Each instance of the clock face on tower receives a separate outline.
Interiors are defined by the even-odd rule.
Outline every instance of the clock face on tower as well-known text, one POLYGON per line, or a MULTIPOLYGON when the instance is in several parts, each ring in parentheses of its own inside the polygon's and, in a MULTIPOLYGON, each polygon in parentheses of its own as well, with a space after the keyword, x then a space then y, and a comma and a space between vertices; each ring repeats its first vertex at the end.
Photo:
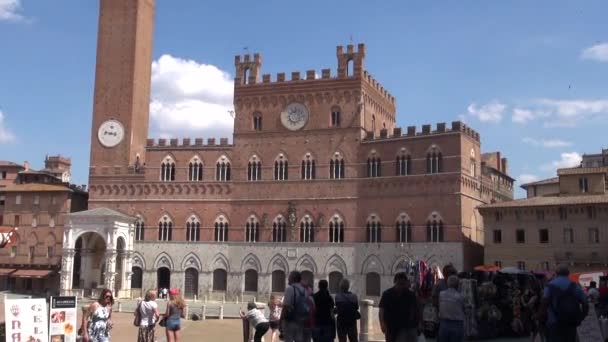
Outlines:
POLYGON ((124 136, 124 127, 119 121, 115 120, 107 120, 100 125, 98 132, 98 137, 99 141, 103 146, 108 147, 114 147, 119 144, 122 140, 124 136))
POLYGON ((309 114, 308 110, 304 104, 294 102, 287 105, 281 113, 281 122, 287 129, 292 130, 299 130, 305 126, 309 119, 309 114))

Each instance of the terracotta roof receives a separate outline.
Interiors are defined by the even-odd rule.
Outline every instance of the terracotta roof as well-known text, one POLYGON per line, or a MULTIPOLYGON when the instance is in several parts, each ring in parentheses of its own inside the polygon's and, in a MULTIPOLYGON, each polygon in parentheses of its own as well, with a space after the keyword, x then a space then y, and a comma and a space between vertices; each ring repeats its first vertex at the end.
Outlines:
POLYGON ((8 186, 1 191, 5 192, 72 192, 73 190, 63 185, 46 184, 34 183, 29 183, 25 184, 13 184, 8 186))
POLYGON ((10 161, 6 161, 0 160, 0 167, 10 167, 25 168, 21 165, 10 161))
POLYGON ((536 185, 541 185, 550 184, 559 183, 559 177, 552 177, 554 178, 550 178, 533 182, 522 184, 520 187, 525 189, 526 187, 536 185))
POLYGON ((587 195, 565 196, 548 196, 544 197, 542 196, 516 200, 478 206, 479 209, 506 208, 533 207, 546 206, 578 205, 601 204, 608 204, 608 194, 601 194, 599 195, 587 195))
POLYGON ((118 217, 134 221, 136 218, 115 210, 103 207, 92 209, 73 213, 69 214, 70 217, 76 217, 97 216, 109 216, 118 217))

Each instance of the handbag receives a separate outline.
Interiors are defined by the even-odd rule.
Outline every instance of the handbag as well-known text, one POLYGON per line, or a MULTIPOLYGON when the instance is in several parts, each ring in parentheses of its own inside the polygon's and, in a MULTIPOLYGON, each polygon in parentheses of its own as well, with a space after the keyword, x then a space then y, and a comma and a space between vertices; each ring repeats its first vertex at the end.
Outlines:
POLYGON ((166 324, 167 318, 168 317, 164 316, 163 317, 159 322, 159 326, 164 327, 166 327, 166 324))
POLYGON ((141 323, 141 310, 140 312, 141 306, 141 301, 137 306, 137 307, 134 314, 135 317, 134 318, 133 324, 135 327, 139 327, 141 323))

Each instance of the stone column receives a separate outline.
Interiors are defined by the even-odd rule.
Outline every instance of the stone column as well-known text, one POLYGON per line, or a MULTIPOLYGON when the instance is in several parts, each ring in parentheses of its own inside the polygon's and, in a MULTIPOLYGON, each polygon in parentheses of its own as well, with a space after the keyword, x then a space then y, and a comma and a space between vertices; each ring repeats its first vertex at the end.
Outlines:
POLYGON ((371 330, 373 321, 372 318, 373 306, 374 302, 370 300, 362 300, 361 303, 361 308, 360 331, 360 342, 366 342, 370 341, 371 330))
POLYGON ((105 260, 105 276, 104 278, 105 282, 104 284, 105 288, 112 290, 114 292, 115 287, 116 271, 116 265, 117 253, 115 249, 112 249, 107 251, 104 258, 105 260))
POLYGON ((61 275, 60 282, 60 292, 62 296, 67 296, 72 295, 72 287, 73 271, 74 256, 75 252, 74 249, 67 249, 67 248, 63 250, 62 261, 61 275))
POLYGON ((121 277, 121 287, 118 294, 120 298, 131 298, 131 287, 132 265, 132 252, 128 251, 123 251, 121 261, 122 259, 122 274, 118 275, 121 277))

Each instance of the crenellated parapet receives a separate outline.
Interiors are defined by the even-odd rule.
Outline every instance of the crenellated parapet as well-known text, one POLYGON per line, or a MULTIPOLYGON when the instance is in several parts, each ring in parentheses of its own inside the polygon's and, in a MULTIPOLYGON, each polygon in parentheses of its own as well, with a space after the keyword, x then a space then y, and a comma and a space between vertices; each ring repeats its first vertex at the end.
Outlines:
POLYGON ((181 140, 176 138, 167 139, 163 138, 155 139, 147 139, 147 142, 146 146, 148 149, 153 148, 157 148, 161 149, 168 148, 205 148, 228 147, 232 147, 233 145, 229 143, 229 139, 225 137, 218 139, 217 141, 216 138, 207 138, 206 142, 203 138, 197 138, 193 139, 189 138, 182 138, 181 140))
POLYGON ((381 84, 381 83, 374 79, 372 75, 366 71, 363 72, 363 77, 364 81, 365 81, 383 97, 392 104, 394 105, 395 103, 395 97, 384 88, 381 84))
POLYGON ((401 127, 395 127, 391 133, 385 129, 380 129, 380 135, 375 137, 372 132, 368 132, 365 141, 377 140, 381 140, 394 138, 411 137, 415 137, 445 134, 449 133, 460 132, 470 137, 475 141, 480 142, 480 136, 478 132, 472 129, 460 121, 453 121, 450 128, 447 127, 446 123, 437 123, 434 130, 433 129, 431 124, 425 124, 420 127, 412 126, 408 126, 406 131, 404 133, 401 127))

